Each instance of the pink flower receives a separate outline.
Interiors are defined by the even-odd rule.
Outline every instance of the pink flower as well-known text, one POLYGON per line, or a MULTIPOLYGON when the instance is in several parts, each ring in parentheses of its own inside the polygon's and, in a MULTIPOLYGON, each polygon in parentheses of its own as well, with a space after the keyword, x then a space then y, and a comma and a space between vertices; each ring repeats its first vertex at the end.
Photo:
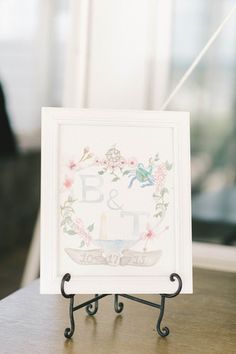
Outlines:
POLYGON ((83 223, 81 227, 81 225, 74 224, 74 230, 79 236, 79 238, 80 236, 85 243, 88 247, 92 239, 90 235, 87 231, 84 230, 83 223))
POLYGON ((135 168, 136 167, 138 163, 137 159, 132 157, 133 158, 129 158, 128 160, 128 164, 131 168, 135 168))
POLYGON ((80 227, 80 228, 84 228, 84 226, 83 222, 80 218, 76 217, 75 221, 76 225, 80 227))
POLYGON ((104 158, 101 162, 101 163, 104 167, 108 167, 108 161, 105 159, 104 158))
POLYGON ((165 163, 161 163, 163 164, 159 165, 156 171, 155 176, 155 181, 158 187, 158 188, 162 187, 165 181, 167 175, 167 171, 166 168, 165 163))
POLYGON ((114 171, 114 169, 116 169, 119 165, 119 160, 118 162, 110 161, 109 160, 108 165, 109 170, 114 171))
POLYGON ((74 170, 76 168, 76 164, 74 160, 70 160, 68 164, 68 168, 72 170, 74 170))
POLYGON ((142 239, 145 240, 150 240, 156 237, 156 234, 153 229, 150 228, 149 224, 147 224, 146 229, 146 230, 142 235, 142 239))
POLYGON ((66 177, 63 183, 64 187, 68 189, 70 189, 74 182, 74 180, 72 178, 66 177))
POLYGON ((84 232, 84 225, 81 219, 77 217, 74 222, 73 229, 78 235, 82 235, 80 234, 84 232))
POLYGON ((98 166, 102 163, 100 159, 97 157, 94 158, 94 163, 98 166))
POLYGON ((153 239, 156 235, 153 230, 150 229, 146 231, 144 235, 144 238, 147 239, 153 239))
POLYGON ((90 235, 86 232, 84 232, 84 233, 80 235, 85 243, 87 247, 88 246, 89 246, 90 243, 92 239, 90 235))
POLYGON ((126 160, 123 158, 122 157, 119 161, 119 167, 122 168, 126 165, 126 160))

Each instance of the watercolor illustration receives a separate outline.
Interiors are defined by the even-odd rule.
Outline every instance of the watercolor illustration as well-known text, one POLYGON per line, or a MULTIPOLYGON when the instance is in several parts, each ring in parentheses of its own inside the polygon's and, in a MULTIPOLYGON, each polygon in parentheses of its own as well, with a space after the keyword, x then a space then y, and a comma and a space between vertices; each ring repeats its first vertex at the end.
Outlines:
MULTIPOLYGON (((112 145, 102 156, 97 156, 89 147, 85 147, 79 157, 75 159, 69 159, 63 169, 63 178, 61 184, 61 193, 62 195, 60 207, 60 227, 65 237, 73 237, 78 239, 78 248, 64 248, 67 255, 76 263, 80 265, 92 265, 99 264, 111 266, 152 266, 156 264, 162 255, 162 251, 151 247, 153 241, 158 239, 163 233, 168 234, 169 225, 165 223, 165 218, 169 203, 169 190, 167 178, 172 168, 172 164, 168 161, 161 161, 158 153, 151 156, 145 161, 140 161, 138 157, 130 156, 125 156, 116 145, 112 145), (78 214, 80 200, 75 195, 74 186, 81 173, 87 170, 91 170, 91 166, 99 178, 109 177, 110 184, 116 186, 115 190, 119 190, 119 182, 125 184, 127 191, 135 189, 151 190, 153 209, 151 220, 147 222, 145 228, 139 233, 135 239, 109 239, 107 232, 107 216, 105 212, 101 212, 100 223, 98 226, 99 232, 99 237, 94 235, 95 221, 87 220, 82 220, 81 215, 78 214)), ((122 207, 117 207, 118 211, 122 207)))

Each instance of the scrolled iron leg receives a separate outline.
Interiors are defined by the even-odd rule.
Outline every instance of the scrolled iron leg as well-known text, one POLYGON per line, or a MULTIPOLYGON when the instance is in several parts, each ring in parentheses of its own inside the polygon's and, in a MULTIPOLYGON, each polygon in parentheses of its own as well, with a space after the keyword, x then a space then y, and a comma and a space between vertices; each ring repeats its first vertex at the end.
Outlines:
POLYGON ((75 329, 74 312, 73 313, 74 301, 74 294, 70 299, 69 315, 71 327, 67 327, 64 332, 64 336, 68 339, 69 339, 73 336, 75 329))
MULTIPOLYGON (((96 314, 98 310, 98 300, 86 306, 86 311, 88 315, 92 315, 91 316, 96 314)), ((100 294, 95 294, 95 298, 96 297, 100 294)))
POLYGON ((74 311, 74 294, 66 294, 65 289, 65 282, 69 282, 71 278, 71 274, 67 273, 63 276, 61 283, 61 292, 62 296, 68 299, 70 299, 69 314, 70 321, 71 327, 67 327, 64 332, 64 336, 69 339, 73 336, 75 330, 74 311))
POLYGON ((164 337, 168 336, 169 332, 169 328, 167 327, 165 327, 161 328, 161 322, 163 318, 165 306, 165 295, 161 295, 161 304, 160 311, 157 323, 156 328, 157 331, 160 336, 164 337))
POLYGON ((176 273, 172 273, 170 276, 171 283, 172 282, 174 282, 177 278, 178 282, 178 287, 176 291, 172 294, 161 294, 161 300, 160 311, 157 323, 156 328, 157 331, 160 336, 164 337, 168 336, 169 332, 170 332, 168 327, 165 327, 161 328, 161 322, 163 318, 164 314, 165 306, 165 299, 168 298, 172 298, 176 296, 181 292, 182 288, 182 280, 180 276, 176 273))
POLYGON ((114 308, 116 312, 117 313, 121 313, 124 307, 124 304, 121 302, 119 302, 118 294, 115 294, 114 303, 114 308))

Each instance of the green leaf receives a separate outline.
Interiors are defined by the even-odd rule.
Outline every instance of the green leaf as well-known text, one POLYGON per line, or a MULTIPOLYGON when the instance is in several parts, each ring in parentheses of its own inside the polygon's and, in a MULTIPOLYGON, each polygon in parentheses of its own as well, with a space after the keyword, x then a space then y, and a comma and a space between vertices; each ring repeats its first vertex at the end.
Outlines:
POLYGON ((171 170, 173 164, 172 164, 167 161, 165 162, 165 166, 167 170, 171 170))
POLYGON ((70 213, 74 213, 74 209, 71 207, 67 207, 66 210, 68 216, 70 213))
POLYGON ((168 193, 168 189, 167 188, 163 188, 161 191, 161 195, 163 198, 164 194, 168 193))
POLYGON ((66 224, 67 222, 71 221, 71 217, 68 215, 69 216, 65 215, 63 219, 64 220, 62 220, 60 225, 62 226, 66 224))
POLYGON ((71 204, 77 201, 77 199, 73 199, 70 195, 68 198, 68 202, 71 204))
POLYGON ((80 244, 80 247, 83 247, 85 244, 84 240, 82 240, 80 244))
POLYGON ((62 220, 60 224, 60 226, 63 226, 67 223, 66 218, 62 220))
POLYGON ((123 175, 127 175, 132 171, 128 170, 125 170, 123 173, 123 175))
POLYGON ((87 227, 88 231, 92 232, 94 228, 94 223, 92 224, 87 227))
POLYGON ((98 174, 103 175, 104 173, 104 171, 98 171, 98 174))
POLYGON ((72 230, 69 230, 68 229, 67 234, 71 235, 75 235, 76 233, 76 232, 72 230))
POLYGON ((121 178, 117 177, 114 177, 112 180, 112 182, 115 182, 119 180, 121 178))
POLYGON ((64 219, 65 218, 71 215, 71 211, 70 211, 66 209, 64 213, 63 214, 64 219))
POLYGON ((155 161, 158 161, 159 160, 159 156, 158 152, 155 156, 155 161))
POLYGON ((161 208, 162 208, 163 204, 161 203, 156 203, 156 209, 161 208))
POLYGON ((161 198, 161 196, 154 193, 153 196, 153 198, 156 200, 154 201, 159 201, 161 198))

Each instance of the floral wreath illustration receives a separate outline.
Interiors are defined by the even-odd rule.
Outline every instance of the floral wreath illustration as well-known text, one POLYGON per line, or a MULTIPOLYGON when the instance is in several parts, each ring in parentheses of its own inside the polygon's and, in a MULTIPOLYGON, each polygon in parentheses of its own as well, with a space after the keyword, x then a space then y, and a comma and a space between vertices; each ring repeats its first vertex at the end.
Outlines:
MULTIPOLYGON (((60 207, 61 222, 60 225, 64 234, 72 236, 78 236, 80 240, 79 250, 89 249, 91 244, 101 247, 106 248, 108 241, 104 241, 99 244, 99 240, 93 238, 94 222, 86 225, 76 213, 75 209, 75 205, 78 200, 73 198, 73 188, 76 178, 77 173, 90 167, 95 166, 99 175, 103 175, 107 174, 111 176, 111 182, 115 184, 123 178, 127 179, 127 186, 129 190, 135 185, 139 188, 146 188, 153 187, 154 191, 152 195, 154 206, 153 218, 155 221, 155 227, 148 222, 145 229, 136 241, 115 240, 116 248, 123 252, 123 264, 120 260, 120 256, 112 254, 104 258, 102 252, 98 252, 86 251, 91 253, 90 256, 94 256, 92 262, 81 261, 81 252, 75 255, 75 250, 71 249, 66 250, 69 256, 76 262, 80 264, 102 264, 117 265, 117 262, 121 265, 153 265, 161 255, 153 258, 153 252, 147 252, 150 242, 168 230, 168 226, 156 233, 156 230, 163 221, 169 204, 168 199, 169 191, 166 185, 168 172, 172 169, 172 164, 167 161, 161 162, 158 154, 149 158, 147 165, 139 161, 134 157, 124 158, 119 149, 114 145, 100 158, 90 151, 90 147, 85 147, 81 157, 77 160, 69 160, 66 166, 66 172, 62 184, 62 191, 67 194, 64 202, 60 207), (139 242, 142 242, 143 246, 142 248, 143 252, 133 252, 126 249, 139 242), (143 256, 140 264, 130 258, 132 255, 136 254, 136 261, 138 256, 142 255, 149 253, 152 260, 147 261, 143 256)), ((111 246, 112 240, 109 240, 111 246)))

